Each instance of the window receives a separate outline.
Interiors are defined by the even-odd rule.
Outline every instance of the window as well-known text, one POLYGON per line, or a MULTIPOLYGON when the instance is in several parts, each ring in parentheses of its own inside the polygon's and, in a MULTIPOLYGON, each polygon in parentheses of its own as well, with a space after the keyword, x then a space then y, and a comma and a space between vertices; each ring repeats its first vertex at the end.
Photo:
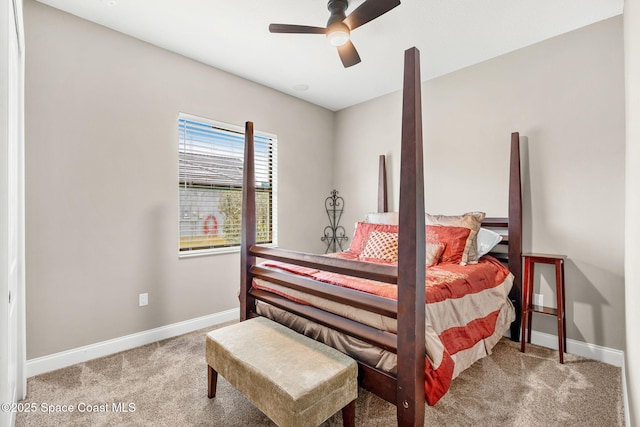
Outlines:
MULTIPOLYGON (((244 145, 244 128, 180 113, 178 122, 179 138, 179 159, 180 255, 192 255, 228 251, 239 247, 241 236, 242 188, 244 145)), ((276 244, 276 215, 277 137, 254 130, 256 187, 257 242, 261 244, 276 244)))

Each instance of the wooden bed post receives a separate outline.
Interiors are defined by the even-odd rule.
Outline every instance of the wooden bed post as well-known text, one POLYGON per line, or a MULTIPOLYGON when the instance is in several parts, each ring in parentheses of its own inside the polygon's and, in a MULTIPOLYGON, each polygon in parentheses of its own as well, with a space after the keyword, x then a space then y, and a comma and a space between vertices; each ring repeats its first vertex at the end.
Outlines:
POLYGON ((242 205, 243 215, 241 241, 241 273, 240 296, 240 321, 247 320, 255 310, 255 298, 248 292, 252 285, 252 278, 249 272, 252 265, 255 264, 255 256, 250 255, 249 249, 256 244, 256 215, 255 192, 255 173, 254 150, 254 135, 253 122, 248 121, 245 125, 244 168, 242 188, 242 205))
POLYGON ((398 251, 398 317, 397 356, 398 360, 397 377, 397 420, 399 426, 423 426, 425 411, 424 369, 425 359, 425 223, 421 101, 420 56, 416 48, 405 50, 401 161, 398 251))
POLYGON ((520 145, 518 132, 512 132, 511 137, 510 168, 509 187, 509 221, 508 226, 509 244, 508 263, 509 269, 514 276, 514 283, 509 297, 514 305, 516 313, 516 319, 511 326, 510 333, 512 341, 519 341, 520 331, 522 292, 522 206, 521 183, 520 145))
POLYGON ((378 212, 388 212, 387 182, 386 172, 385 155, 379 155, 379 171, 378 194, 378 212))

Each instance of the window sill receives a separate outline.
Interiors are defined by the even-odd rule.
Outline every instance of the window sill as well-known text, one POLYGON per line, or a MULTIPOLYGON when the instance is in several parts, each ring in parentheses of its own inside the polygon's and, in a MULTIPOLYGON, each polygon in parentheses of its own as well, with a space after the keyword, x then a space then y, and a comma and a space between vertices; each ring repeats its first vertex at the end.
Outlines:
MULTIPOLYGON (((240 253, 240 246, 235 246, 233 247, 224 248, 208 249, 196 250, 179 252, 179 259, 183 259, 200 257, 207 256, 227 254, 240 253)), ((270 244, 259 245, 261 246, 271 248, 276 248, 279 246, 274 243, 270 244)))

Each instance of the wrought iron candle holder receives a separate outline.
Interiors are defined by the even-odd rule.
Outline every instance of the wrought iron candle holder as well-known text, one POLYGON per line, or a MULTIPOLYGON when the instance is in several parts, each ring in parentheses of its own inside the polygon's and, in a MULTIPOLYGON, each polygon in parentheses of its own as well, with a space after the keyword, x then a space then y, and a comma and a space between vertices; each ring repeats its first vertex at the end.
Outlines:
POLYGON ((348 240, 344 226, 338 225, 344 209, 344 199, 338 195, 338 191, 334 189, 331 192, 331 196, 327 197, 325 201, 325 208, 329 219, 330 225, 326 226, 324 230, 324 235, 320 240, 327 243, 326 254, 330 251, 335 252, 344 250, 342 246, 343 242, 348 240))

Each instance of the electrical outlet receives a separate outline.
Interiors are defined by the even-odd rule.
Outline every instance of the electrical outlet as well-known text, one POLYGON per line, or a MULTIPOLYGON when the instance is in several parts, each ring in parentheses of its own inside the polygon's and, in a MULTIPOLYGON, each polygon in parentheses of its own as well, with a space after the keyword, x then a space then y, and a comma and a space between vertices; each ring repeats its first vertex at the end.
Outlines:
POLYGON ((537 306, 543 306, 543 299, 544 295, 542 294, 534 294, 533 299, 533 304, 537 306))
POLYGON ((148 304, 148 293, 143 293, 139 294, 139 305, 140 307, 149 305, 148 304))

